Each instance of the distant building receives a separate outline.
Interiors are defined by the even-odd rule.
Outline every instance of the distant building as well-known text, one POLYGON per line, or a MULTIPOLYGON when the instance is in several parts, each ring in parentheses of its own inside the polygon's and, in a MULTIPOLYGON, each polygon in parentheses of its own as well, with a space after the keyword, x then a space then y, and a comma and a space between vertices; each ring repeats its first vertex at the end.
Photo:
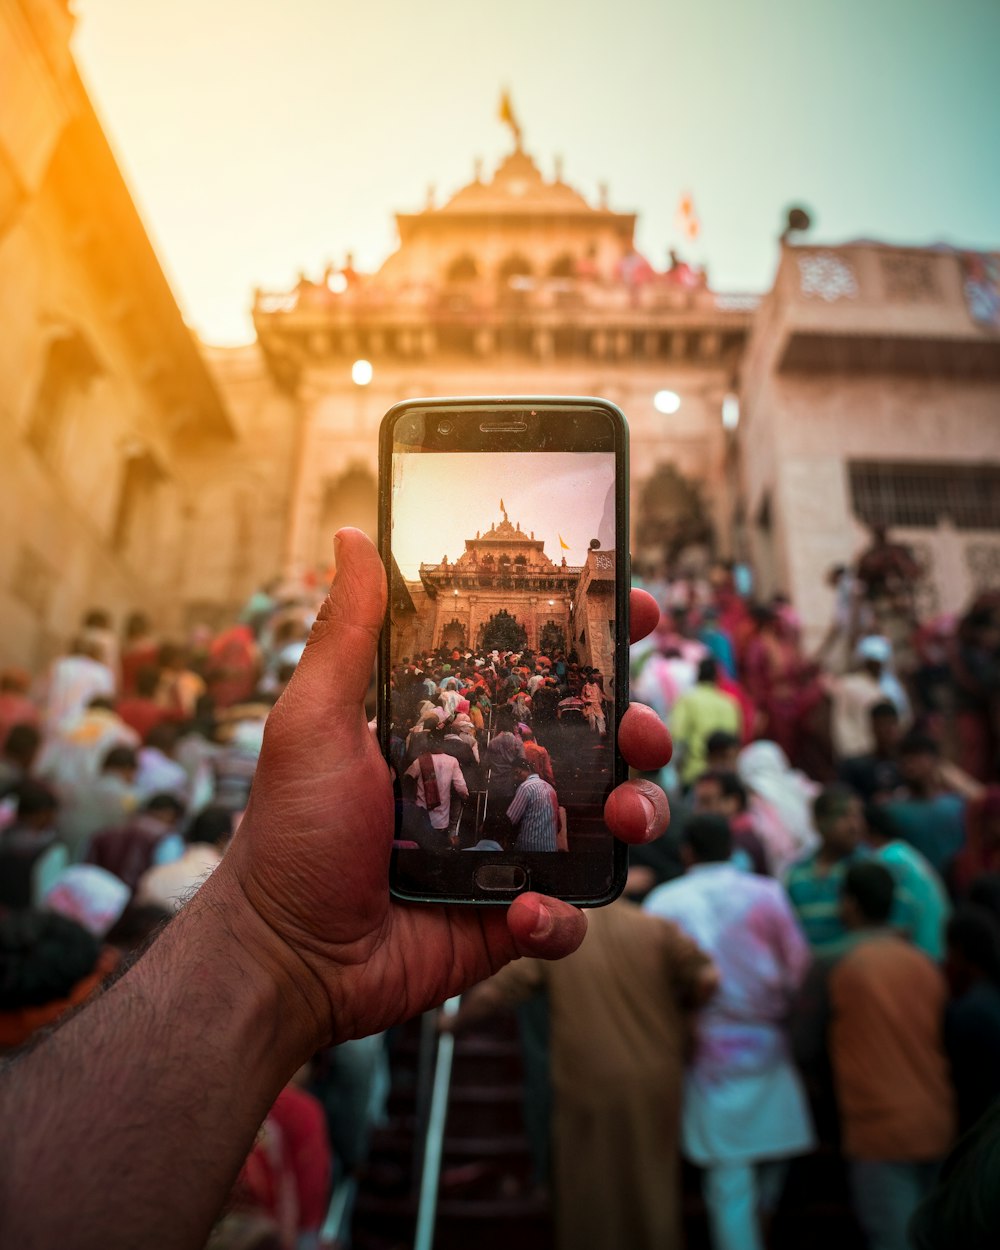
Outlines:
POLYGON ((868 541, 867 527, 882 524, 912 549, 927 571, 917 597, 922 616, 959 610, 977 590, 1000 587, 1000 256, 951 250, 906 248, 866 242, 835 247, 784 246, 773 288, 758 312, 742 369, 740 424, 729 445, 730 528, 752 556, 763 592, 789 592, 813 635, 829 621, 832 602, 822 574, 832 564, 849 562, 868 541))
MULTIPOLYGON (((274 577, 326 577, 336 528, 351 523, 375 535, 377 431, 383 412, 400 399, 431 394, 592 394, 616 401, 630 418, 633 553, 640 567, 696 551, 753 557, 760 592, 788 591, 814 636, 830 615, 823 571, 858 554, 868 523, 883 523, 913 547, 928 572, 920 590, 922 611, 957 611, 975 589, 1000 583, 1000 256, 873 244, 784 246, 774 288, 767 298, 714 292, 704 274, 673 254, 661 270, 636 251, 634 214, 610 209, 605 188, 592 203, 564 180, 560 162, 547 178, 514 134, 514 146, 490 178, 481 172, 449 199, 396 217, 400 245, 374 274, 358 274, 350 260, 286 291, 254 294, 255 345, 204 349, 187 329, 71 59, 72 16, 64 0, 0 6, 0 62, 5 71, 0 147, 0 660, 38 669, 74 635, 87 608, 104 607, 119 627, 130 610, 143 609, 166 635, 231 619, 255 588, 274 577)), ((517 610, 532 645, 547 645, 560 630, 586 661, 610 668, 610 552, 595 551, 569 573, 501 521, 493 540, 510 546, 511 577, 524 581, 517 610)), ((510 610, 467 564, 486 555, 485 536, 448 569, 428 567, 415 585, 390 569, 390 611, 421 647, 461 635, 473 646, 491 617, 510 610), (423 641, 423 606, 436 594, 435 638, 423 641)))
POLYGON ((396 216, 400 245, 375 274, 358 274, 350 262, 285 292, 255 294, 254 322, 270 378, 299 405, 290 526, 286 548, 290 565, 300 569, 328 563, 332 532, 347 522, 375 535, 377 431, 383 413, 401 398, 439 394, 593 394, 616 401, 629 416, 632 442, 633 549, 639 558, 661 559, 658 527, 676 511, 695 514, 694 532, 723 542, 725 438, 720 415, 725 395, 733 390, 757 298, 716 294, 703 274, 676 257, 660 272, 635 250, 635 215, 611 210, 603 190, 598 204, 590 203, 557 172, 547 179, 518 138, 490 179, 477 166, 475 178, 443 204, 396 216), (675 412, 658 411, 654 399, 670 391, 680 397, 675 412))
POLYGON ((579 662, 611 672, 615 637, 614 552, 590 550, 584 565, 568 565, 564 556, 557 564, 545 552, 543 542, 504 515, 487 530, 465 541, 465 550, 456 558, 420 564, 419 579, 407 582, 394 567, 391 599, 400 655, 427 650, 519 650, 526 647, 537 653, 576 652, 579 662))

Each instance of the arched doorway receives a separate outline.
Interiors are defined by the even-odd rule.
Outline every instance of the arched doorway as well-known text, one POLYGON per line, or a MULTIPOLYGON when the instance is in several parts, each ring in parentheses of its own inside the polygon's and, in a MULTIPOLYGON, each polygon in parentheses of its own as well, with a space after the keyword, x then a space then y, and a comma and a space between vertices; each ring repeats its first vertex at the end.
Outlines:
POLYGON ((465 626, 455 618, 443 627, 440 645, 441 649, 449 651, 456 649, 463 652, 466 648, 466 633, 465 626))
POLYGON ((635 552, 643 566, 654 567, 665 561, 670 569, 685 549, 697 545, 714 547, 713 527, 703 500, 700 485, 684 476, 674 465, 660 463, 641 488, 635 526, 635 552))
POLYGON ((550 657, 559 652, 566 652, 566 639, 565 630, 551 620, 542 626, 539 636, 539 649, 542 654, 550 657))
POLYGON ((351 526, 362 530, 373 542, 377 541, 378 524, 377 483, 371 471, 363 465, 352 465, 338 477, 327 481, 323 491, 316 537, 315 563, 324 568, 331 564, 333 537, 337 530, 345 526, 351 526))
POLYGON ((502 651, 521 651, 527 646, 527 630, 509 613, 504 609, 500 609, 497 613, 490 617, 482 628, 481 649, 487 652, 494 650, 502 651))

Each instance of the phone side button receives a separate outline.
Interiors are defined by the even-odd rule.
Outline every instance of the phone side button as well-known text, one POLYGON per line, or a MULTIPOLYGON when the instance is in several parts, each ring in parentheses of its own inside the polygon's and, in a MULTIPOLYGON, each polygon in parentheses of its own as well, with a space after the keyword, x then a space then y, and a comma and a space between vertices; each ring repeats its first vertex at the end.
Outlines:
POLYGON ((518 891, 525 887, 527 880, 527 875, 525 869, 516 865, 490 864, 478 868, 474 874, 475 885, 483 891, 518 891))

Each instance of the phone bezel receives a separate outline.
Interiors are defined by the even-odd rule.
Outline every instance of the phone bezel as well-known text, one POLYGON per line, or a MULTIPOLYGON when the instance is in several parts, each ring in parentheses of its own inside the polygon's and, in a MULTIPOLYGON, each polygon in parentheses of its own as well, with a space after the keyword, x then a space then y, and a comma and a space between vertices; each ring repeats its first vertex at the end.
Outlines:
MULTIPOLYGON (((382 420, 379 433, 379 552, 391 579, 391 467, 396 428, 405 418, 444 415, 473 409, 483 424, 495 412, 498 422, 513 420, 512 412, 524 417, 527 428, 523 433, 474 434, 473 445, 451 441, 450 448, 422 440, 420 445, 434 449, 510 453, 538 450, 538 429, 546 420, 553 431, 548 443, 557 443, 560 450, 584 450, 588 448, 565 445, 573 440, 550 421, 560 413, 599 412, 610 421, 615 465, 616 578, 615 583, 616 636, 614 653, 616 730, 611 785, 616 786, 628 777, 628 768, 618 748, 618 725, 628 705, 629 607, 630 575, 629 540, 629 446, 627 421, 618 406, 601 398, 572 396, 477 396, 413 399, 394 405, 382 420)), ((574 852, 527 854, 482 852, 451 855, 393 848, 390 870, 390 890, 395 897, 411 902, 453 904, 508 905, 520 892, 536 891, 588 907, 606 906, 622 893, 627 872, 627 847, 609 835, 609 852, 574 852), (521 866, 526 872, 526 884, 513 890, 485 890, 473 880, 478 869, 494 863, 521 866)), ((379 742, 384 756, 388 759, 390 615, 388 611, 379 640, 377 685, 379 742)))

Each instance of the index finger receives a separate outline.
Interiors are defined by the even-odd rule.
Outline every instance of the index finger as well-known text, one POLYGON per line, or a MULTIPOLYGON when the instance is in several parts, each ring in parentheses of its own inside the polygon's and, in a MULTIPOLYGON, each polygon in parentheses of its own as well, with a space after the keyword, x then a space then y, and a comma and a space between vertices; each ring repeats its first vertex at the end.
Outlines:
POLYGON ((660 618, 660 610, 654 598, 646 591, 639 589, 631 589, 630 594, 629 606, 630 616, 630 643, 634 643, 649 635, 656 628, 660 618))

